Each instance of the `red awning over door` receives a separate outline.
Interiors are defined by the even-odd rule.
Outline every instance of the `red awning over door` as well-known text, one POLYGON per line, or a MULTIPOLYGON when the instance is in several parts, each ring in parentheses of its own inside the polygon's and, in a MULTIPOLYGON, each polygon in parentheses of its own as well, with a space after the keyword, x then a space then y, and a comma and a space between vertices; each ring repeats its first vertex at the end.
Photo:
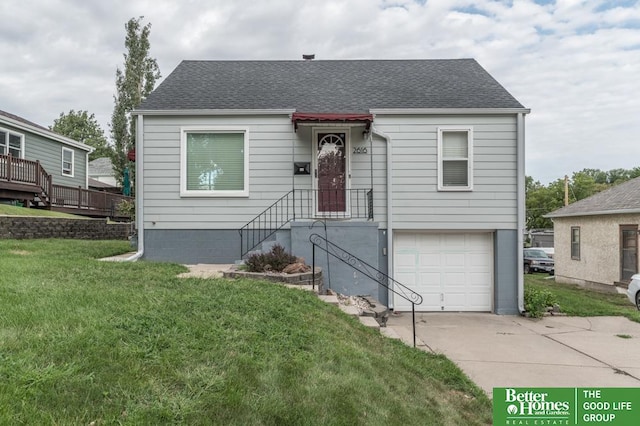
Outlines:
POLYGON ((368 131, 373 119, 373 114, 349 114, 327 113, 293 113, 292 120, 296 129, 297 129, 299 123, 303 122, 314 123, 326 123, 330 122, 335 123, 363 123, 368 131))

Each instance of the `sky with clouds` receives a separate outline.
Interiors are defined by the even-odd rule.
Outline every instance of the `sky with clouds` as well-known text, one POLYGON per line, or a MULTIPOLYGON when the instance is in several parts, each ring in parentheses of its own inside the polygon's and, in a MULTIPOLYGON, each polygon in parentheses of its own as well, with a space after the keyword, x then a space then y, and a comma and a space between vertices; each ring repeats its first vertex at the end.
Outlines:
POLYGON ((108 136, 115 89, 115 70, 123 65, 125 24, 130 18, 144 16, 143 23, 151 23, 151 56, 156 58, 164 77, 184 59, 300 59, 303 53, 314 53, 317 59, 413 59, 474 58, 532 113, 526 117, 526 174, 545 184, 585 168, 607 169, 640 167, 640 0, 603 1, 589 0, 172 0, 3 0, 0 4, 0 109, 49 127, 62 111, 87 110, 95 115, 108 136))

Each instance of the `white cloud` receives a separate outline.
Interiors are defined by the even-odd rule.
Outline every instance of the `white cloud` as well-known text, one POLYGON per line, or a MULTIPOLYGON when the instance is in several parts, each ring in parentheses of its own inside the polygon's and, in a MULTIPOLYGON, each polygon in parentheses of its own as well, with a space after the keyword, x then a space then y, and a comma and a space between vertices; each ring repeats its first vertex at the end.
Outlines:
POLYGON ((604 169, 637 167, 640 156, 640 125, 637 112, 640 108, 640 3, 587 0, 530 1, 466 0, 274 0, 270 1, 250 0, 193 0, 177 2, 168 0, 116 0, 112 2, 7 0, 0 3, 0 16, 7 17, 0 28, 0 87, 3 109, 47 126, 63 111, 85 109, 95 114, 106 132, 113 105, 115 69, 122 66, 124 47, 124 25, 128 19, 144 15, 144 22, 151 22, 151 52, 166 77, 182 59, 300 59, 303 53, 315 53, 317 59, 368 58, 450 58, 473 57, 533 113, 527 117, 527 173, 545 183, 586 167, 604 169))

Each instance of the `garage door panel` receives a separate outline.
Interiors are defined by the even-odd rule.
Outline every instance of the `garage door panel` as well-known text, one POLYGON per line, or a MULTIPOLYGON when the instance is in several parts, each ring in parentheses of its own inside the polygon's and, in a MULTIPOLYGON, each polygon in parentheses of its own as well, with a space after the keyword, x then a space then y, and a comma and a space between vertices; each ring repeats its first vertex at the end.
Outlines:
POLYGON ((439 253, 421 253, 419 257, 419 265, 422 267, 439 267, 441 262, 441 257, 439 253))
POLYGON ((479 287, 484 288, 487 293, 489 290, 486 283, 491 281, 492 275, 488 272, 486 273, 478 273, 468 274, 467 282, 470 289, 478 288, 479 287))
MULTIPOLYGON (((493 298, 493 258, 492 237, 491 233, 406 233, 398 232, 396 235, 394 255, 394 267, 396 279, 423 296, 424 302, 415 309, 425 311, 491 311, 493 298), (406 252, 411 250, 411 256, 406 252)), ((395 299, 396 309, 411 309, 410 303, 395 299)))
POLYGON ((444 259, 443 265, 446 267, 457 267, 464 266, 465 264, 465 255, 461 253, 446 253, 443 255, 444 259))
POLYGON ((419 248, 421 252, 426 252, 431 251, 438 252, 440 247, 440 238, 438 234, 415 234, 410 236, 411 241, 412 240, 415 247, 419 248))
POLYGON ((412 252, 399 252, 394 260, 398 268, 407 267, 411 269, 415 267, 418 256, 416 252, 410 253, 412 252))

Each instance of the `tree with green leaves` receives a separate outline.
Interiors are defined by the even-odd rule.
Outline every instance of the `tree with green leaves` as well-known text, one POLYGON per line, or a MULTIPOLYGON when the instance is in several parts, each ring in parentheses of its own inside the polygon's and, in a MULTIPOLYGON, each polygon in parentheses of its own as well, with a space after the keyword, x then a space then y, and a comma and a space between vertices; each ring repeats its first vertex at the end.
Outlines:
MULTIPOLYGON (((528 175, 525 180, 526 192, 526 223, 527 229, 545 229, 552 228, 553 224, 551 220, 542 216, 563 207, 564 203, 565 183, 563 177, 545 186, 528 175)), ((640 176, 640 166, 630 170, 620 169, 613 169, 606 172, 599 169, 584 169, 578 172, 574 172, 568 182, 568 200, 570 204, 588 197, 623 182, 640 176)))
POLYGON ((111 149, 105 136, 103 130, 98 123, 93 113, 89 114, 87 110, 79 111, 70 110, 68 114, 60 113, 59 118, 55 119, 53 126, 49 126, 51 130, 59 134, 93 147, 94 151, 89 155, 89 159, 93 160, 97 158, 106 157, 111 155, 111 149))
POLYGON ((124 71, 117 67, 116 74, 116 93, 114 97, 114 108, 111 120, 111 134, 114 146, 112 161, 116 178, 121 185, 122 183, 125 167, 130 167, 132 184, 134 179, 133 172, 134 168, 129 164, 127 154, 135 148, 136 128, 135 118, 130 114, 153 90, 156 82, 161 76, 156 59, 150 57, 150 43, 149 39, 151 24, 141 25, 142 17, 130 19, 125 25, 126 31, 124 61, 124 71))

